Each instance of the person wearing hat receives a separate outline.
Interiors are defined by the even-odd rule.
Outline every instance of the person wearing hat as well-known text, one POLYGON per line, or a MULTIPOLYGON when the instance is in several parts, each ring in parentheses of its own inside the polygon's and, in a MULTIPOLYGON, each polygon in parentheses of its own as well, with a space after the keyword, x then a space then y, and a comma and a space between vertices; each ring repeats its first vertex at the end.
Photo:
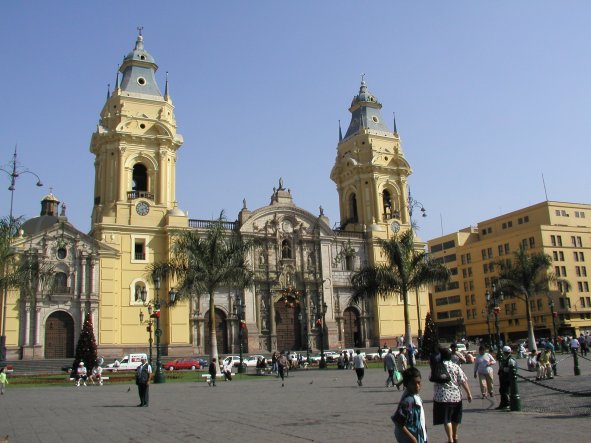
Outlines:
POLYGON ((145 356, 141 356, 141 365, 137 367, 136 372, 136 383, 138 387, 138 391, 140 400, 140 404, 137 405, 137 407, 148 407, 149 399, 149 384, 152 377, 152 370, 151 365, 147 363, 147 360, 145 356))
POLYGON ((76 386, 79 387, 80 385, 80 380, 82 380, 84 386, 87 386, 86 382, 87 378, 87 370, 85 366, 83 361, 80 361, 78 367, 76 371, 76 386))
POLYGON ((511 379, 513 375, 513 370, 518 364, 511 354, 512 350, 510 346, 504 346, 502 349, 502 356, 500 360, 500 365, 498 373, 499 377, 500 385, 499 391, 500 395, 500 403, 496 410, 508 410, 510 407, 510 399, 511 379))

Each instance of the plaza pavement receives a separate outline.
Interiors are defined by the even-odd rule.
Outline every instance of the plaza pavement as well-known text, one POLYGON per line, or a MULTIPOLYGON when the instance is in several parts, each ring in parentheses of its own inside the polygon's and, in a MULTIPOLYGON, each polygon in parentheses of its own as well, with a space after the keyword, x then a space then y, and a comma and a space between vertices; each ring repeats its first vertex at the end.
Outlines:
MULTIPOLYGON (((138 398, 136 385, 112 385, 81 387, 62 387, 8 388, 6 394, 0 397, 0 438, 8 434, 10 443, 63 442, 115 442, 119 443, 154 442, 355 442, 393 442, 393 426, 390 419, 400 395, 396 388, 384 388, 385 374, 381 369, 367 369, 363 387, 357 387, 354 371, 327 369, 294 370, 281 388, 281 380, 274 377, 254 377, 244 381, 221 382, 214 388, 202 382, 151 385, 149 408, 137 408, 138 398)), ((524 412, 499 412, 491 401, 478 398, 478 390, 471 365, 464 365, 475 399, 471 404, 464 402, 464 416, 459 435, 460 442, 522 442, 559 441, 563 443, 589 441, 591 437, 591 397, 577 397, 548 390, 525 381, 519 383, 524 412)), ((558 378, 547 383, 578 392, 591 392, 591 361, 581 360, 581 377, 573 376, 572 358, 561 362, 558 378)), ((432 419, 432 385, 428 380, 428 368, 420 367, 424 381, 422 393, 428 425, 432 419)), ((429 442, 446 442, 442 426, 428 426, 429 442)), ((201 373, 195 373, 195 379, 201 379, 201 373)))

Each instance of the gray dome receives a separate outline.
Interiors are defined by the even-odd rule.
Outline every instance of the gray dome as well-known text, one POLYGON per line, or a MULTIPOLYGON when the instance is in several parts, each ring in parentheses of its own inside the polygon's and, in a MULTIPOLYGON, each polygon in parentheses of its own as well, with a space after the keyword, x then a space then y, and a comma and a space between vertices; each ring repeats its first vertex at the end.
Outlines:
POLYGON ((60 222, 60 218, 56 216, 46 215, 30 219, 25 222, 20 227, 27 236, 31 236, 46 230, 56 224, 60 222))
POLYGON ((134 50, 130 52, 124 57, 124 61, 133 61, 131 60, 140 61, 144 61, 148 63, 155 63, 154 58, 144 49, 143 40, 143 35, 138 35, 135 46, 134 50))

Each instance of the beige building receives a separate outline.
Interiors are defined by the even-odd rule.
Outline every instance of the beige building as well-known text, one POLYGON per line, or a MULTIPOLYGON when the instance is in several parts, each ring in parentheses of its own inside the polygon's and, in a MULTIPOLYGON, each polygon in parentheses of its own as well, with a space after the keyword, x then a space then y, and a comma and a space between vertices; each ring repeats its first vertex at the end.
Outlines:
MULTIPOLYGON (((8 297, 7 338, 8 358, 55 358, 72 356, 85 311, 92 312, 99 353, 108 358, 132 351, 146 351, 148 340, 146 325, 140 323, 140 312, 147 318, 147 304, 141 299, 166 301, 175 281, 163 281, 159 290, 149 278, 149 265, 170 258, 175 233, 191 229, 206 233, 210 220, 190 219, 176 199, 176 164, 184 139, 177 130, 173 104, 166 81, 163 94, 156 80, 157 63, 145 47, 141 33, 132 51, 125 58, 118 72, 117 83, 101 110, 99 122, 89 144, 95 167, 91 232, 83 235, 61 218, 42 212, 33 229, 24 233, 18 245, 23 254, 39 249, 65 273, 68 281, 59 294, 38 284, 36 296, 29 299, 15 292, 8 297)), ((250 210, 245 199, 235 222, 226 222, 225 227, 245 237, 256 238, 264 246, 253 251, 249 260, 255 273, 255 285, 242 291, 221 287, 215 297, 219 353, 239 352, 239 316, 243 313, 246 324, 245 347, 246 352, 365 347, 391 342, 404 333, 402 300, 396 299, 351 304, 350 275, 362 266, 383 260, 375 241, 410 227, 407 180, 412 170, 405 160, 396 128, 390 132, 380 113, 381 105, 363 81, 350 106, 351 121, 344 137, 339 133, 336 161, 330 176, 337 186, 341 219, 334 229, 320 207, 318 215, 298 207, 282 179, 272 191, 269 205, 250 210), (325 317, 323 334, 320 318, 325 317)), ((169 307, 163 302, 160 319, 164 355, 191 355, 207 353, 209 318, 207 297, 197 295, 169 307)), ((415 336, 428 305, 426 289, 411 299, 412 326, 415 336)), ((418 249, 426 245, 417 239, 418 249)))
POLYGON ((586 272, 591 256, 591 205, 546 201, 480 223, 476 226, 430 240, 428 244, 430 254, 444 263, 452 271, 452 280, 445 286, 434 287, 430 289, 431 312, 442 336, 450 340, 464 336, 485 338, 490 333, 494 335, 497 315, 501 337, 506 343, 527 337, 527 325, 524 301, 516 297, 506 297, 498 303, 487 302, 486 293, 493 294, 493 287, 497 274, 496 264, 500 261, 511 260, 515 251, 522 245, 529 250, 548 254, 553 260, 551 270, 556 276, 569 282, 570 288, 559 283, 553 285, 548 293, 537 294, 531 298, 530 303, 536 338, 554 336, 554 324, 558 335, 577 335, 582 331, 591 331, 591 295, 589 291, 590 277, 586 272))

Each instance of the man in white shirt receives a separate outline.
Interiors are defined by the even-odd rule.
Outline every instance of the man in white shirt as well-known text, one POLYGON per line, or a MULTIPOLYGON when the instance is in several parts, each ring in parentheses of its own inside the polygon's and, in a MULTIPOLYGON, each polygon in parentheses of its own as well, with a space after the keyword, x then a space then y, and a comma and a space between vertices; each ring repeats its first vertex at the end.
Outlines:
POLYGON ((363 355, 362 356, 359 349, 358 349, 354 358, 353 359, 353 365, 357 375, 357 380, 358 386, 362 386, 362 380, 364 377, 364 369, 367 368, 367 364, 363 355))
POLYGON ((572 353, 574 354, 578 353, 578 352, 580 345, 579 340, 575 337, 573 337, 570 342, 569 345, 570 348, 572 353))

